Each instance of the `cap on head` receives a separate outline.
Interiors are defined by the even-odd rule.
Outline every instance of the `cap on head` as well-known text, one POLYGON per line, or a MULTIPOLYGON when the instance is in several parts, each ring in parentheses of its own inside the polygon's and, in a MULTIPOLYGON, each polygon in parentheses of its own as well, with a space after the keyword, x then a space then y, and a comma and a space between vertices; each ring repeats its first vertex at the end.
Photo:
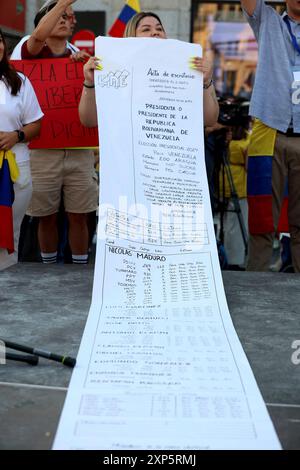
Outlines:
POLYGON ((36 27, 42 18, 56 5, 58 0, 47 0, 42 6, 37 13, 34 19, 34 23, 35 27, 36 27))

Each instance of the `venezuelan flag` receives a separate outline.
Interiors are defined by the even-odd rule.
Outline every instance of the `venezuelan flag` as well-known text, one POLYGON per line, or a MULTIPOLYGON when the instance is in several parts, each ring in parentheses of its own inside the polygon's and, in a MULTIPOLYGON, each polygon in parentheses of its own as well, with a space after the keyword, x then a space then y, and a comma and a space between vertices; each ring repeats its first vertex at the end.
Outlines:
POLYGON ((14 243, 13 220, 13 212, 12 207, 14 200, 14 193, 13 182, 17 179, 19 174, 17 166, 15 162, 15 155, 11 152, 6 152, 0 151, 0 248, 7 250, 9 254, 14 253, 14 243))
MULTIPOLYGON (((247 190, 249 213, 249 232, 254 235, 258 234, 271 233, 275 231, 272 209, 272 162, 277 131, 264 125, 261 121, 255 119, 248 152, 248 167, 247 190)), ((278 225, 277 232, 289 232, 287 213, 288 200, 287 193, 287 184, 283 201, 278 225)))
POLYGON ((131 18, 137 13, 141 12, 139 0, 127 0, 126 4, 121 11, 118 17, 110 29, 108 33, 110 36, 115 37, 123 37, 124 31, 125 31, 126 25, 131 18))

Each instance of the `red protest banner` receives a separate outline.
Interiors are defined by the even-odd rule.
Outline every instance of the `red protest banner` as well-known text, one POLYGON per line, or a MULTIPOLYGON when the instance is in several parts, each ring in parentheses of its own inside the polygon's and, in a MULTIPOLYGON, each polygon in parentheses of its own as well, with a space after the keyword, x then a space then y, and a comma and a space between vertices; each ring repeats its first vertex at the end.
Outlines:
POLYGON ((69 59, 40 59, 38 60, 32 60, 12 61, 17 70, 21 72, 28 77, 34 88, 41 107, 45 115, 42 121, 41 133, 39 138, 33 140, 29 146, 33 149, 44 148, 79 148, 96 147, 99 145, 98 140, 98 128, 87 128, 82 125, 79 120, 78 109, 83 83, 83 64, 78 62, 73 62, 69 59))

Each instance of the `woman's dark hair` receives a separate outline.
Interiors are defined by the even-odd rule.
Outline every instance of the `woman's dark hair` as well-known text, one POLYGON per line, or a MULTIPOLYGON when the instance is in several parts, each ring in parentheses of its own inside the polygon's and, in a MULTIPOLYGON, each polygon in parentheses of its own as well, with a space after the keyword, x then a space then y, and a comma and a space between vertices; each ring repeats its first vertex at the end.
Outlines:
POLYGON ((14 97, 19 92, 22 84, 22 80, 15 69, 10 63, 8 59, 7 48, 6 42, 3 34, 0 28, 0 39, 2 39, 4 46, 4 52, 2 60, 0 62, 0 80, 2 79, 8 88, 10 88, 11 93, 14 97))
POLYGON ((249 129, 251 120, 251 118, 247 117, 241 117, 240 120, 240 124, 232 127, 232 139, 235 140, 239 140, 246 139, 248 134, 249 129))

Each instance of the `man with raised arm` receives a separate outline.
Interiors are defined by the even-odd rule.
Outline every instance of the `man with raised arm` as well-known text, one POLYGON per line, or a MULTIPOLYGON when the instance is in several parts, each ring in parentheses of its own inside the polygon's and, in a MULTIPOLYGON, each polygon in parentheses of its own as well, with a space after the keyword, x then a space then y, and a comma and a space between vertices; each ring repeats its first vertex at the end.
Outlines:
MULTIPOLYGON (((92 151, 83 149, 39 149, 31 151, 31 168, 33 184, 33 194, 27 213, 31 216, 39 217, 38 236, 43 263, 49 264, 57 262, 58 232, 58 225, 57 216, 60 207, 61 195, 63 193, 63 201, 68 220, 68 237, 71 250, 73 263, 85 265, 88 261, 88 246, 89 242, 88 221, 88 214, 95 211, 98 205, 98 188, 94 168, 94 155, 92 151)), ((22 44, 21 51, 22 59, 57 59, 70 57, 74 60, 83 61, 90 55, 82 51, 73 53, 68 46, 67 40, 70 35, 74 21, 71 5, 77 0, 48 1, 37 14, 35 23, 36 27, 27 40, 22 44)))
MULTIPOLYGON (((10 60, 21 60, 21 51, 23 43, 29 39, 30 35, 26 35, 17 43, 12 52, 10 56, 10 60)), ((38 24, 45 11, 49 10, 51 5, 57 3, 55 0, 47 0, 38 11, 35 16, 34 21, 34 25, 36 28, 38 24)), ((77 22, 73 8, 70 4, 66 10, 70 23, 70 37, 72 36, 77 22)), ((73 54, 79 52, 78 48, 67 41, 66 45, 68 49, 70 49, 73 54)))
POLYGON ((290 231, 292 259, 295 272, 300 272, 300 99, 300 0, 286 0, 286 12, 281 15, 272 7, 265 4, 263 0, 240 0, 245 14, 257 40, 259 53, 255 82, 250 105, 250 114, 256 118, 249 150, 248 173, 249 231, 249 256, 247 269, 253 271, 267 271, 271 261, 274 234, 283 231, 290 231), (284 216, 287 208, 288 227, 284 216), (288 194, 288 208, 286 204, 286 190, 288 194))

